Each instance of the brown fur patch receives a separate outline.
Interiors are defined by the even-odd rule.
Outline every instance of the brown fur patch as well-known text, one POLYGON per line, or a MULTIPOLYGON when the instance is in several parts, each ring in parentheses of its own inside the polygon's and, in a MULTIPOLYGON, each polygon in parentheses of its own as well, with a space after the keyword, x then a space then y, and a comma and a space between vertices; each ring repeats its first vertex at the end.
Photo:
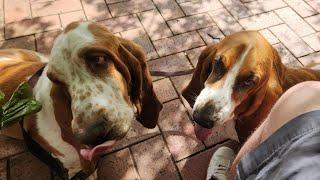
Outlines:
POLYGON ((85 173, 91 174, 94 170, 94 167, 95 161, 92 162, 84 160, 80 154, 80 149, 85 147, 78 141, 77 141, 75 137, 72 132, 71 123, 72 119, 71 102, 67 93, 67 91, 64 87, 59 85, 53 84, 50 95, 53 101, 54 111, 55 117, 61 129, 62 139, 66 142, 73 146, 77 151, 81 162, 81 165, 85 173))
POLYGON ((79 26, 79 22, 73 22, 69 24, 68 24, 66 28, 64 29, 64 33, 68 33, 70 31, 75 29, 79 26))
POLYGON ((0 61, 0 87, 1 91, 3 91, 5 95, 5 101, 7 101, 14 91, 18 85, 24 81, 26 81, 26 78, 29 77, 45 66, 45 63, 44 63, 40 61, 41 59, 34 52, 26 50, 16 49, 9 49, 7 50, 0 50, 0 56, 8 57, 8 58, 12 60, 6 61, 0 61))

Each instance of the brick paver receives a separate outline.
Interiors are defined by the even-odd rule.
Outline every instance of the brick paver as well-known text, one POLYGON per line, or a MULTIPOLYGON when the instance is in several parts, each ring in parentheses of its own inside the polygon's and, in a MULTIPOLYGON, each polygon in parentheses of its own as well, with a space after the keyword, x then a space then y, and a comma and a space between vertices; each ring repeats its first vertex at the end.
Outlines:
POLYGON ((292 29, 300 36, 305 36, 315 32, 310 25, 306 22, 290 8, 288 7, 287 7, 277 10, 276 11, 277 15, 292 29))
POLYGON ((180 6, 186 14, 187 15, 196 14, 204 12, 206 12, 222 8, 223 7, 219 0, 200 0, 198 1, 193 1, 181 3, 180 6))
POLYGON ((313 51, 299 36, 295 34, 295 32, 290 29, 287 25, 277 25, 279 26, 271 27, 270 29, 279 39, 296 57, 299 57, 313 52, 313 51))
POLYGON ((167 38, 155 41, 154 42, 155 47, 158 52, 160 56, 163 56, 171 54, 189 49, 200 46, 204 45, 204 43, 201 38, 199 34, 197 32, 193 31, 193 32, 186 33, 171 37, 172 38, 167 38))
POLYGON ((88 20, 97 21, 111 18, 111 15, 109 11, 107 6, 106 5, 104 0, 93 0, 95 1, 89 0, 82 0, 83 9, 85 13, 88 20))
POLYGON ((5 15, 5 22, 8 23, 18 21, 25 19, 31 18, 31 14, 30 7, 28 0, 4 0, 5 5, 6 4, 4 9, 5 15))
POLYGON ((111 154, 99 162, 98 168, 98 172, 97 172, 99 179, 103 180, 104 179, 123 179, 138 180, 139 178, 138 174, 134 166, 134 163, 132 157, 128 148, 127 148, 111 154))
POLYGON ((288 6, 281 0, 256 0, 258 1, 254 1, 246 3, 245 4, 250 11, 254 14, 259 14, 265 12, 266 12, 277 9, 283 7, 288 6))
POLYGON ((172 32, 171 31, 167 25, 165 21, 161 15, 157 10, 152 10, 144 12, 143 12, 139 14, 138 15, 146 31, 152 40, 155 40, 172 36, 172 32), (158 30, 161 29, 161 31, 158 30))
POLYGON ((146 33, 141 29, 143 28, 137 28, 139 29, 134 29, 126 31, 119 33, 125 38, 131 40, 135 42, 144 48, 145 51, 147 56, 147 59, 153 59, 158 57, 158 56, 154 48, 153 47, 152 43, 149 39, 149 38, 146 33))
POLYGON ((163 17, 167 20, 173 19, 185 16, 181 9, 175 1, 176 0, 153 0, 153 2, 154 2, 161 13, 163 17))
POLYGON ((312 27, 318 31, 320 31, 320 14, 306 18, 306 21, 311 24, 312 27))
POLYGON ((81 9, 81 11, 74 11, 72 12, 64 13, 60 15, 61 21, 62 26, 65 27, 70 23, 76 21, 86 21, 86 18, 84 13, 81 9))
POLYGON ((317 11, 314 9, 308 4, 302 0, 285 0, 286 3, 301 16, 304 17, 306 17, 317 14, 317 11))
POLYGON ((283 23, 282 22, 273 12, 269 12, 267 13, 261 14, 250 17, 243 19, 239 20, 240 24, 247 30, 258 30, 272 26, 279 24, 283 23))
POLYGON ((210 16, 212 16, 213 19, 225 35, 228 35, 235 32, 243 30, 243 29, 240 24, 236 21, 234 17, 232 17, 226 9, 220 9, 213 11, 209 12, 210 16))
POLYGON ((214 25, 213 21, 212 20, 208 14, 197 14, 199 15, 195 15, 177 19, 169 21, 168 22, 169 26, 172 30, 174 34, 178 34, 206 27, 213 25, 214 25))
POLYGON ((244 4, 237 0, 222 0, 224 1, 220 1, 233 16, 237 19, 239 19, 247 17, 252 15, 253 13, 249 10, 248 9, 244 4))
POLYGON ((0 179, 5 179, 3 180, 7 179, 7 172, 6 174, 7 170, 7 161, 5 160, 0 160, 0 179))
MULTIPOLYGON (((243 30, 258 30, 273 46, 278 52, 284 64, 291 67, 297 67, 308 66, 320 69, 320 55, 320 0, 0 0, 0 47, 5 48, 19 48, 35 50, 49 56, 55 38, 67 24, 73 21, 80 21, 87 20, 96 21, 105 26, 116 35, 133 41, 140 45, 144 48, 148 60, 147 64, 151 70, 179 71, 193 69, 196 65, 201 51, 209 44, 218 42, 222 38, 229 34, 243 30)), ((98 166, 98 179, 123 180, 142 179, 169 179, 200 180, 204 179, 208 163, 212 154, 225 138, 221 133, 221 129, 215 129, 212 135, 204 143, 195 138, 190 117, 192 109, 179 92, 190 82, 192 74, 175 77, 153 77, 155 91, 164 107, 160 115, 158 125, 153 129, 147 129, 135 120, 126 137, 116 143, 101 160, 98 166)), ((0 179, 52 179, 49 168, 30 154, 22 141, 0 136, 0 179)))
POLYGON ((80 0, 67 0, 69 1, 61 0, 56 0, 54 1, 43 1, 32 3, 31 6, 33 16, 36 17, 51 15, 68 12, 79 10, 83 9, 82 8, 80 0))
POLYGON ((303 36, 303 40, 315 51, 320 51, 320 33, 317 33, 304 37, 303 36))

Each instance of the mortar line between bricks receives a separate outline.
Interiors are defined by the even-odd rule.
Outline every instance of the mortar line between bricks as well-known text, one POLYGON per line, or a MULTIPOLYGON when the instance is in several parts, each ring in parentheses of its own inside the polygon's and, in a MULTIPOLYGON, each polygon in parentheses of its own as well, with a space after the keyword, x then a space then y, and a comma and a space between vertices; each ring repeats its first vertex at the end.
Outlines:
POLYGON ((158 122, 157 123, 160 133, 161 137, 162 135, 162 140, 163 140, 166 147, 167 148, 170 155, 171 161, 173 162, 175 169, 178 174, 180 180, 183 180, 182 176, 177 165, 175 160, 170 150, 167 142, 165 138, 162 130, 158 122))
MULTIPOLYGON (((111 13, 111 11, 109 7, 109 4, 105 1, 107 0, 104 0, 104 2, 106 5, 108 11, 111 17, 112 18, 108 18, 104 20, 115 18, 114 17, 111 13)), ((102 19, 101 21, 103 21, 102 19)), ((121 2, 122 2, 122 1, 121 0, 121 2)))
POLYGON ((59 13, 58 16, 60 24, 60 28, 63 29, 62 23, 62 19, 59 13))
POLYGON ((7 174, 6 178, 7 176, 7 180, 11 180, 10 171, 10 162, 9 157, 6 161, 6 167, 7 165, 6 170, 6 176, 7 174))
POLYGON ((155 133, 155 134, 145 139, 129 144, 125 146, 111 151, 106 153, 107 154, 102 155, 102 157, 106 156, 111 154, 122 150, 126 148, 129 148, 130 147, 138 144, 153 138, 155 138, 155 137, 160 135, 160 131, 159 133, 155 133))
MULTIPOLYGON (((308 35, 301 36, 296 33, 294 29, 292 29, 288 23, 282 18, 274 11, 273 11, 276 16, 281 20, 294 32, 295 32, 296 35, 304 41, 302 38, 303 37, 309 36, 310 35, 315 33, 306 34, 308 35)), ((307 23, 308 22, 303 19, 305 18, 303 18, 297 13, 289 6, 290 7, 285 7, 282 9, 287 8, 291 8, 289 9, 293 10, 293 12, 301 18, 302 18, 302 20, 308 24, 306 25, 308 25, 316 32, 318 31, 312 27, 309 23, 307 23)), ((309 46, 308 43, 307 45, 309 46)))
POLYGON ((180 10, 181 10, 184 15, 185 17, 186 15, 186 14, 182 8, 181 9, 180 3, 177 2, 177 0, 174 0, 178 6, 180 10))
MULTIPOLYGON (((174 84, 171 78, 169 78, 170 81, 173 87, 178 95, 178 98, 181 103, 185 108, 188 116, 189 118, 189 122, 190 120, 193 125, 195 124, 193 123, 191 115, 189 115, 189 111, 188 113, 187 109, 184 104, 182 98, 181 100, 182 96, 182 94, 180 97, 180 94, 177 89, 174 85, 174 84)), ((202 140, 201 142, 204 146, 205 147, 207 146, 205 144, 202 140)))
POLYGON ((12 40, 25 37, 29 37, 29 36, 41 34, 47 32, 61 31, 61 27, 60 29, 56 29, 45 31, 40 32, 36 33, 32 33, 32 34, 25 35, 14 37, 8 38, 0 41, 0 42, 3 41, 12 40))
POLYGON ((181 162, 182 161, 193 157, 194 156, 195 156, 212 148, 219 145, 226 143, 226 142, 230 140, 228 139, 221 141, 212 145, 208 146, 205 145, 205 148, 195 153, 190 155, 187 157, 183 158, 176 162, 177 163, 181 162))
MULTIPOLYGON (((147 12, 148 11, 156 9, 154 8, 150 9, 149 9, 136 12, 132 12, 128 14, 118 15, 120 16, 116 15, 118 16, 113 16, 111 13, 111 9, 110 12, 111 16, 113 17, 108 19, 123 17, 125 16, 136 15, 139 13, 147 12)), ((109 10, 109 7, 108 8, 109 10)))
POLYGON ((183 98, 182 94, 179 94, 179 99, 181 103, 187 111, 186 111, 189 118, 189 119, 194 126, 194 122, 192 120, 192 116, 187 109, 187 108, 183 102, 182 98, 183 98))
MULTIPOLYGON (((187 33, 193 32, 197 32, 199 30, 214 26, 214 25, 208 25, 208 26, 197 28, 190 30, 185 31, 180 33, 174 33, 174 36, 176 36, 187 33)), ((213 21, 214 24, 216 25, 217 24, 213 21)))
POLYGON ((5 5, 4 1, 2 1, 3 13, 3 31, 4 35, 3 33, 4 38, 3 36, 4 40, 6 40, 6 28, 5 13, 5 5))
MULTIPOLYGON (((157 11, 160 15, 164 21, 168 28, 172 34, 172 36, 166 37, 166 38, 173 37, 174 37, 174 34, 169 25, 167 21, 163 16, 164 15, 162 15, 160 10, 154 2, 155 1, 151 0, 157 11)), ((165 38, 161 38, 161 39, 165 39, 165 38)))
MULTIPOLYGON (((216 25, 213 25, 199 29, 195 30, 199 35, 202 40, 205 44, 205 46, 208 46, 209 45, 201 35, 199 31, 200 30, 215 26, 218 26, 216 25)), ((212 21, 215 23, 213 20, 212 21)), ((190 62, 192 65, 191 61, 190 62)), ((209 16, 210 18, 210 15, 209 16)), ((219 30, 220 30, 220 29, 219 28, 219 30)), ((210 44, 211 44, 211 43, 210 42, 210 44)))
MULTIPOLYGON (((188 56, 186 52, 187 51, 189 51, 197 48, 194 48, 189 50, 184 51, 184 55, 185 55, 188 61, 192 68, 193 69, 195 69, 195 66, 193 65, 191 60, 188 56)), ((204 41, 206 45, 200 47, 206 47, 207 45, 205 41, 203 40, 204 41)), ((198 56, 197 59, 199 58, 198 56)), ((199 46, 198 48, 200 48, 199 46)), ((200 52, 200 54, 201 54, 201 53, 200 52)), ((193 74, 193 73, 192 72, 192 74, 193 74)))
MULTIPOLYGON (((289 6, 283 6, 285 7, 280 7, 270 10, 264 11, 260 13, 254 14, 251 16, 246 17, 242 18, 236 19, 237 21, 242 19, 249 18, 254 16, 258 16, 262 14, 269 13, 271 12, 276 13, 274 12, 273 11, 288 7, 291 7, 289 6)), ((248 8, 247 9, 250 11, 248 8)), ((231 12, 230 14, 232 15, 231 12)), ((244 2, 243 4, 245 4, 244 2)))
MULTIPOLYGON (((313 50, 303 39, 303 38, 298 35, 286 22, 282 23, 284 24, 278 24, 279 25, 286 25, 299 39, 303 42, 313 51, 313 50)), ((292 51, 286 46, 284 42, 283 42, 279 39, 280 42, 288 49, 290 53, 292 53, 293 56, 298 59, 299 58, 302 56, 299 57, 296 57, 292 51)), ((278 14, 274 12, 275 15, 282 20, 278 14)), ((277 26, 276 24, 275 26, 277 26)), ((273 25, 272 27, 274 27, 273 25)))
MULTIPOLYGON (((197 46, 187 49, 181 51, 173 52, 173 53, 162 56, 161 55, 158 59, 157 57, 158 60, 160 58, 165 57, 176 54, 186 51, 197 48, 201 47, 206 46, 205 42, 203 46, 203 44, 198 46, 197 46)), ((147 61, 149 62, 157 59, 150 59, 152 60, 147 61)))
MULTIPOLYGON (((223 7, 232 17, 238 24, 240 24, 241 28, 242 27, 240 23, 239 23, 240 18, 235 17, 227 7, 227 6, 222 3, 222 0, 218 0, 223 7)), ((253 14, 252 11, 244 5, 244 2, 243 4, 240 0, 239 3, 242 3, 247 10, 253 14)), ((246 17, 243 18, 243 19, 254 16, 254 15, 246 17)), ((213 11, 215 11, 214 9, 213 11)))
POLYGON ((81 3, 82 10, 84 14, 86 21, 88 21, 88 18, 86 13, 84 9, 83 2, 82 1, 84 0, 80 0, 80 5, 81 3))
MULTIPOLYGON (((193 47, 189 49, 184 50, 182 51, 167 55, 156 57, 158 58, 151 59, 146 62, 149 62, 161 59, 162 58, 163 58, 174 55, 175 54, 184 53, 185 51, 189 51, 197 48, 207 46, 205 42, 205 45, 204 45, 197 47, 193 47)), ((190 61, 191 65, 192 65, 192 64, 190 61)), ((193 65, 192 67, 194 68, 193 65)), ((164 37, 163 39, 165 39, 164 37)))
MULTIPOLYGON (((317 14, 306 16, 306 17, 302 17, 298 12, 285 1, 282 1, 287 4, 290 9, 291 9, 299 16, 305 21, 305 18, 307 18, 315 15, 317 14)), ((303 2, 305 3, 313 10, 316 12, 318 11, 316 10, 306 2, 304 0, 303 2)))
MULTIPOLYGON (((277 44, 284 46, 282 47, 286 49, 284 50, 287 50, 295 59, 295 60, 299 61, 297 62, 301 64, 300 65, 304 66, 294 54, 280 41, 278 43, 274 44, 275 45, 279 45, 277 44)), ((277 51, 281 59, 282 59, 282 58, 279 53, 278 51, 277 51)), ((308 53, 307 55, 303 55, 305 56, 309 55, 308 53)), ((286 67, 288 66, 284 64, 286 67)), ((290 66, 289 68, 291 68, 290 66)), ((272 46, 273 47, 273 44, 272 46)), ((282 60, 281 61, 282 63, 282 60)))
POLYGON ((133 0, 123 0, 109 3, 106 2, 106 0, 104 0, 107 5, 112 5, 126 2, 135 1, 133 0))
MULTIPOLYGON (((171 83, 175 91, 178 96, 179 97, 166 102, 161 103, 164 104, 165 104, 172 101, 179 100, 180 102, 184 107, 186 110, 188 118, 189 117, 188 121, 189 121, 193 124, 191 115, 189 113, 187 110, 187 109, 183 102, 181 98, 183 97, 181 96, 180 95, 180 94, 176 87, 175 87, 173 82, 171 78, 169 78, 169 80, 171 83)), ((202 140, 201 142, 203 146, 204 144, 204 147, 206 147, 204 142, 202 140)), ((174 162, 179 162, 175 160, 174 160, 174 162)), ((160 126, 159 127, 160 129, 160 126)))
POLYGON ((142 22, 141 21, 140 17, 139 17, 137 12, 136 17, 137 17, 139 22, 141 26, 144 31, 144 32, 147 36, 152 45, 153 48, 158 56, 159 57, 161 56, 159 54, 155 47, 151 38, 147 32, 142 22))
MULTIPOLYGON (((161 126, 160 127, 159 123, 157 123, 159 130, 161 134, 163 140, 170 154, 171 160, 172 160, 177 172, 178 172, 179 177, 181 180, 183 179, 178 167, 174 158, 171 151, 170 151, 166 138, 164 136, 161 126)), ((164 104, 168 102, 173 101, 177 99, 179 99, 179 93, 177 91, 174 85, 174 84, 170 78, 169 79, 169 80, 175 91, 178 96, 178 98, 176 98, 166 102, 161 103, 164 104)))
MULTIPOLYGON (((226 36, 225 31, 224 33, 220 27, 219 27, 217 23, 214 19, 209 13, 209 12, 213 12, 211 11, 208 12, 208 14, 210 18, 216 25, 220 32, 225 36, 226 36)), ((239 23, 236 21, 239 25, 243 28, 240 23, 239 23)), ((223 9, 225 8, 221 8, 219 9, 223 9)))
POLYGON ((31 18, 33 18, 32 7, 31 2, 32 1, 28 0, 29 1, 29 5, 31 18))
POLYGON ((25 150, 24 150, 21 152, 19 152, 15 154, 10 155, 0 159, 1 160, 8 160, 13 157, 19 155, 23 154, 27 152, 29 152, 29 150, 27 149, 25 150))
POLYGON ((132 151, 131 146, 128 146, 129 153, 132 159, 134 167, 137 173, 139 180, 141 180, 141 176, 139 172, 137 164, 132 151))
MULTIPOLYGON (((307 21, 304 19, 303 20, 310 26, 311 26, 312 29, 315 30, 315 33, 319 33, 320 31, 318 31, 312 26, 314 25, 312 25, 307 21)), ((320 15, 320 13, 315 15, 310 16, 308 17, 316 16, 320 15)))
MULTIPOLYGON (((270 30, 270 27, 272 27, 280 25, 280 24, 272 26, 259 30, 259 31, 266 30, 270 32, 279 42, 281 42, 279 38, 270 30)), ((277 44, 276 42, 275 44, 277 44)))
MULTIPOLYGON (((174 88, 179 97, 180 98, 178 98, 180 102, 184 107, 186 109, 187 115, 189 118, 188 122, 189 120, 194 126, 194 122, 192 121, 192 117, 189 113, 187 109, 187 108, 183 102, 182 97, 183 99, 182 94, 180 94, 174 85, 173 81, 172 81, 170 77, 169 79, 173 85, 174 88)), ((204 144, 204 146, 206 150, 206 146, 204 142, 202 140, 201 142, 203 146, 204 144)), ((178 99, 173 99, 176 100, 178 99)), ((164 102, 163 104, 165 104, 164 102)))
MULTIPOLYGON (((303 65, 301 66, 306 66, 298 59, 301 58, 306 57, 312 54, 315 54, 320 52, 320 49, 319 51, 315 51, 312 53, 307 54, 302 56, 298 58, 295 58, 303 65)), ((281 44, 282 44, 282 43, 281 42, 281 44)), ((285 48, 286 48, 286 47, 285 46, 285 48)), ((295 57, 295 56, 294 55, 294 57, 295 57)))
POLYGON ((35 38, 34 39, 35 51, 39 52, 38 51, 38 46, 36 38, 36 35, 35 34, 31 35, 35 38))

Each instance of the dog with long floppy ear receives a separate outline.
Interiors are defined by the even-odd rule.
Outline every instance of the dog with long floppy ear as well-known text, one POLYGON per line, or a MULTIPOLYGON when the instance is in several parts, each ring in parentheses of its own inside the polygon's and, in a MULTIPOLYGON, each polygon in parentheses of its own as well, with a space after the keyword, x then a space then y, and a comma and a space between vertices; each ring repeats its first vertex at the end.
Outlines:
POLYGON ((153 89, 152 79, 145 60, 146 59, 142 49, 135 44, 129 41, 124 39, 120 39, 121 43, 119 50, 119 54, 122 56, 122 59, 127 66, 129 70, 131 76, 131 80, 130 84, 131 84, 130 92, 132 101, 135 105, 137 109, 137 119, 144 127, 149 128, 153 128, 156 126, 159 114, 163 106, 157 97, 153 89))
POLYGON ((211 70, 210 58, 215 58, 210 56, 214 55, 216 51, 215 48, 215 44, 213 44, 208 46, 203 50, 198 59, 198 62, 194 72, 191 80, 187 86, 182 90, 182 95, 187 101, 190 105, 192 108, 193 106, 196 98, 204 87, 204 84, 209 74, 204 72, 210 72, 211 70))
POLYGON ((251 133, 264 119, 268 114, 276 100, 280 97, 282 93, 294 85, 301 82, 311 80, 320 80, 320 72, 305 68, 293 68, 287 67, 282 63, 277 51, 271 45, 258 31, 242 31, 228 36, 216 44, 210 45, 201 53, 195 71, 191 80, 187 87, 182 92, 183 96, 193 108, 193 113, 194 121, 203 128, 196 132, 200 137, 208 137, 209 132, 206 130, 211 130, 214 125, 222 124, 231 121, 235 121, 235 127, 240 141, 244 141, 251 133), (227 80, 229 80, 226 86, 223 86, 227 80), (216 68, 217 63, 220 66, 216 68), (223 71, 222 76, 220 71, 223 71))

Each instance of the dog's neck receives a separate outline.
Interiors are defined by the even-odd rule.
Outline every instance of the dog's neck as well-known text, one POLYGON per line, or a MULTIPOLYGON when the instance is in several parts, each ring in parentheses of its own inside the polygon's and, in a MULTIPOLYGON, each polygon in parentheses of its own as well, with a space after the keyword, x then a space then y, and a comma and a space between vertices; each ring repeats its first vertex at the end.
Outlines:
POLYGON ((43 106, 42 110, 32 117, 27 117, 24 123, 24 127, 30 136, 48 152, 52 154, 52 156, 58 159, 68 171, 69 177, 73 176, 78 172, 83 169, 83 163, 79 155, 78 149, 72 144, 64 139, 66 135, 65 128, 62 128, 61 125, 56 118, 55 113, 56 108, 55 105, 55 100, 52 96, 52 90, 54 87, 54 83, 51 82, 46 75, 47 67, 45 67, 43 72, 39 78, 33 89, 34 96, 43 106))
POLYGON ((315 81, 320 79, 320 71, 314 70, 313 69, 301 68, 297 69, 285 67, 284 74, 285 74, 281 83, 281 85, 284 91, 297 84, 306 81, 315 81))
POLYGON ((247 116, 239 118, 236 122, 237 122, 236 127, 240 141, 244 142, 248 136, 252 133, 251 131, 257 128, 261 123, 268 115, 270 111, 273 106, 283 93, 291 87, 299 83, 306 81, 320 80, 320 71, 304 68, 291 68, 287 67, 280 62, 273 67, 270 76, 269 80, 266 86, 267 91, 265 93, 261 98, 263 98, 261 105, 251 114, 247 116))

